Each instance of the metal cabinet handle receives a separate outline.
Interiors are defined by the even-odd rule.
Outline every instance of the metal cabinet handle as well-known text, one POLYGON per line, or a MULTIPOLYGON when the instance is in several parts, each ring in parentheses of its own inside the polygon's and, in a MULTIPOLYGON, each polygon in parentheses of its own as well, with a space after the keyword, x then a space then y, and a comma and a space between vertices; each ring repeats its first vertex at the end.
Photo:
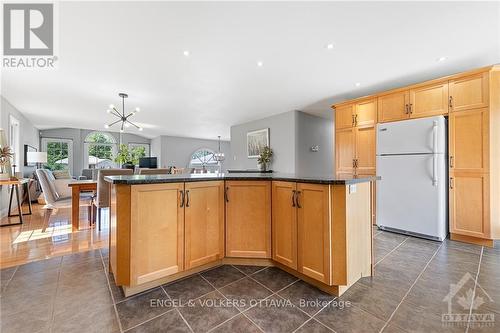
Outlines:
POLYGON ((449 165, 450 163, 450 168, 453 168, 454 166, 454 157, 452 156, 450 156, 450 160, 449 165))
POLYGON ((185 199, 185 194, 183 190, 178 191, 180 192, 180 198, 181 202, 180 203, 180 207, 184 207, 185 199))
POLYGON ((405 114, 409 114, 409 105, 407 104, 405 104, 405 114))
POLYGON ((355 126, 357 126, 358 122, 357 117, 358 119, 358 114, 356 114, 355 117, 355 126))
POLYGON ((454 189, 454 178, 452 177, 450 177, 450 189, 454 189))
POLYGON ((412 103, 410 103, 409 106, 409 114, 412 114, 413 112, 412 107, 412 103))
POLYGON ((354 128, 355 124, 355 116, 353 113, 352 118, 352 125, 354 128))
POLYGON ((292 207, 296 207, 295 198, 296 194, 296 190, 292 190, 292 199, 291 197, 292 201, 292 207))
POLYGON ((296 197, 295 202, 296 200, 296 205, 298 208, 302 208, 302 207, 299 202, 299 196, 301 193, 301 191, 296 191, 296 197))
POLYGON ((189 190, 186 190, 185 192, 186 198, 186 202, 185 206, 188 207, 190 207, 190 199, 189 190))
POLYGON ((453 96, 449 96, 449 108, 452 109, 453 107, 453 96))
POLYGON ((226 202, 230 202, 229 201, 228 195, 229 187, 226 187, 224 193, 224 197, 226 202))

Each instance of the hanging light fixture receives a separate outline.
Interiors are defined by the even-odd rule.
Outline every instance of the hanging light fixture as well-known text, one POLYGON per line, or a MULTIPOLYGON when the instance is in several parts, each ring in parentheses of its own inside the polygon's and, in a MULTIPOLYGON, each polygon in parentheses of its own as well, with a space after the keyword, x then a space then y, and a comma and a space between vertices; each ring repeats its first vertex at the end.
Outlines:
POLYGON ((218 163, 222 163, 224 161, 225 157, 223 152, 221 152, 221 136, 218 136, 218 151, 215 155, 214 153, 214 158, 218 163))
POLYGON ((139 112, 141 110, 137 107, 131 112, 127 114, 125 112, 125 107, 124 102, 125 98, 128 98, 128 94, 124 93, 119 93, 119 95, 122 99, 122 108, 121 113, 113 104, 109 105, 109 109, 107 109, 107 113, 112 115, 118 118, 118 120, 104 126, 107 129, 117 124, 120 124, 120 132, 124 132, 124 127, 129 127, 132 125, 140 131, 144 130, 143 128, 130 121, 129 118, 139 112))

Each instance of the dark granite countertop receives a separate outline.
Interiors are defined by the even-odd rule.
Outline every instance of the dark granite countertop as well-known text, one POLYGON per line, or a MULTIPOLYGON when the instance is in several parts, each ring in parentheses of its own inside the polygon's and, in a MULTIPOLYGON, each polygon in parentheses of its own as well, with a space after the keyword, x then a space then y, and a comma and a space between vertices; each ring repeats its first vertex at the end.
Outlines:
POLYGON ((223 174, 190 174, 168 175, 148 175, 106 176, 105 180, 114 184, 125 184, 129 185, 186 182, 208 181, 215 180, 265 180, 288 181, 306 183, 327 184, 340 185, 353 184, 366 182, 380 180, 380 177, 372 176, 346 177, 339 178, 334 176, 316 176, 280 173, 239 173, 223 174))

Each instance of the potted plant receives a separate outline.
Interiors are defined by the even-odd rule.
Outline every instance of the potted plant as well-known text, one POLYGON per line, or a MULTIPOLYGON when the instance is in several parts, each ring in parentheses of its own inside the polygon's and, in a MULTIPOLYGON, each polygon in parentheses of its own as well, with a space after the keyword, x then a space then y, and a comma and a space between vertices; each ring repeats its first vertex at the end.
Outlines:
POLYGON ((5 146, 1 148, 0 149, 0 179, 10 179, 10 175, 7 167, 10 162, 10 160, 13 156, 12 150, 9 146, 5 146))
POLYGON ((273 152, 271 148, 267 146, 265 146, 259 155, 258 160, 258 162, 260 166, 261 171, 266 172, 269 164, 271 161, 273 154, 273 152))
POLYGON ((115 162, 119 163, 123 169, 134 169, 135 165, 139 163, 140 158, 145 156, 145 147, 135 147, 131 149, 125 144, 121 144, 118 151, 117 155, 115 158, 115 162))

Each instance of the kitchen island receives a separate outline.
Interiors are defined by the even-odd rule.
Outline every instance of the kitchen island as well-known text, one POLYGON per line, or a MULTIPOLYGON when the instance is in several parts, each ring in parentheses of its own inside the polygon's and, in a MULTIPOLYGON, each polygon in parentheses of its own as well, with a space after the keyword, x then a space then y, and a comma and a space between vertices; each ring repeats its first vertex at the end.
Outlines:
POLYGON ((239 173, 234 174, 141 175, 104 177, 111 187, 110 230, 110 267, 117 285, 122 287, 126 296, 149 289, 222 264, 236 264, 276 266, 331 294, 340 295, 360 278, 372 274, 371 182, 377 181, 374 176, 348 178, 318 177, 273 173, 239 173))

